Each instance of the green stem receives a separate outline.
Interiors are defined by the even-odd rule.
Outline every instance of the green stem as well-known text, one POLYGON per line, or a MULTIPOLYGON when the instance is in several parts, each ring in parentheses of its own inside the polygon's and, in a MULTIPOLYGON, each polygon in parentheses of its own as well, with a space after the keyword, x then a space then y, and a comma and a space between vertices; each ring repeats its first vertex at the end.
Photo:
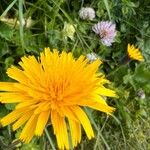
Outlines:
POLYGON ((23 53, 25 54, 24 47, 24 32, 23 25, 24 27, 23 20, 24 22, 23 11, 23 0, 19 0, 19 20, 20 24, 19 28, 20 36, 21 44, 23 53))
POLYGON ((109 77, 119 70, 121 68, 127 65, 127 63, 122 65, 121 65, 111 72, 105 77, 109 77))
POLYGON ((2 14, 0 17, 0 19, 6 16, 8 12, 13 6, 16 2, 18 0, 14 0, 6 9, 2 14))
POLYGON ((107 121, 108 121, 109 116, 107 116, 103 124, 103 126, 102 126, 100 131, 102 132, 105 126, 107 121))
POLYGON ((67 120, 66 122, 68 130, 68 138, 69 142, 70 150, 73 150, 72 140, 71 136, 72 138, 71 134, 70 125, 69 127, 69 122, 67 120))
POLYGON ((52 150, 56 150, 52 140, 48 132, 47 128, 44 129, 49 142, 52 148, 52 150))
POLYGON ((103 0, 104 3, 107 11, 108 12, 109 20, 111 20, 110 8, 109 7, 108 0, 103 0))

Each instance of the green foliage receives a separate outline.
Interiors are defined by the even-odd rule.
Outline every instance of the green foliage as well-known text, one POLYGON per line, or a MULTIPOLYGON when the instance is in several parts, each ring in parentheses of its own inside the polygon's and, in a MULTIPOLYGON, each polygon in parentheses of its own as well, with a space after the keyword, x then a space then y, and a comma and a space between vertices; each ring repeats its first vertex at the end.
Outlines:
POLYGON ((13 29, 9 26, 3 23, 0 24, 0 30, 1 28, 0 32, 0 36, 1 38, 9 41, 9 39, 10 41, 12 37, 13 39, 13 29))
MULTIPOLYGON (((118 150, 123 149, 131 149, 143 150, 150 149, 150 121, 149 117, 150 113, 150 65, 150 28, 149 23, 150 17, 150 13, 149 9, 150 1, 146 0, 141 1, 139 0, 100 0, 91 1, 89 0, 82 1, 78 0, 46 0, 25 0, 27 1, 19 0, 10 1, 1 0, 0 7, 0 77, 1 81, 5 81, 9 80, 5 72, 13 64, 17 64, 23 55, 29 55, 29 54, 38 56, 41 51, 43 51, 44 47, 56 48, 60 50, 72 51, 75 57, 79 57, 81 54, 86 55, 87 53, 94 52, 102 59, 103 63, 101 70, 105 73, 107 78, 112 82, 112 88, 117 90, 118 98, 114 100, 110 99, 107 99, 108 103, 116 108, 115 114, 109 117, 101 113, 89 110, 86 110, 92 123, 95 128, 95 132, 96 138, 90 141, 88 141, 84 133, 82 142, 75 150, 92 150, 114 149, 118 150), (117 31, 117 36, 113 45, 110 47, 103 46, 99 38, 92 30, 92 26, 97 22, 103 20, 111 20, 116 23, 117 31), (130 61, 126 59, 127 55, 127 44, 129 43, 135 44, 141 51, 145 59, 142 63, 134 61, 130 61), (84 6, 90 6, 94 8, 96 12, 96 18, 91 21, 79 19, 79 9, 84 6), (75 30, 73 39, 66 37, 63 31, 65 23, 72 24, 75 30)), ((13 132, 10 126, 6 128, 0 128, 0 149, 5 150, 9 148, 20 150, 31 150, 52 149, 45 132, 41 138, 35 137, 30 144, 22 144, 21 141, 14 143, 21 131, 13 132)), ((4 105, 0 103, 0 119, 14 108, 14 105, 10 104, 4 105)), ((50 125, 49 131, 55 145, 55 139, 50 125)))

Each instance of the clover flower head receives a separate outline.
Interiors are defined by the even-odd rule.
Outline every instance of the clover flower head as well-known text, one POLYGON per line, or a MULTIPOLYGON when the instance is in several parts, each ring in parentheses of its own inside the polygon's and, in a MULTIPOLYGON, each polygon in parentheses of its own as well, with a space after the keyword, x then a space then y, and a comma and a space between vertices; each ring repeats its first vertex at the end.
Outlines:
POLYGON ((143 89, 139 89, 137 92, 137 96, 141 99, 145 99, 146 96, 144 90, 143 89))
POLYGON ((98 59, 98 55, 95 53, 94 52, 86 54, 86 56, 89 60, 91 62, 96 61, 94 60, 98 59))
POLYGON ((103 45, 107 46, 111 46, 114 41, 115 37, 117 33, 116 29, 116 25, 114 24, 110 21, 102 21, 100 22, 99 22, 92 27, 92 30, 101 37, 100 38, 100 39, 103 45))
POLYGON ((95 17, 95 10, 93 8, 89 7, 85 7, 81 8, 81 10, 79 12, 79 17, 84 20, 93 20, 95 17))

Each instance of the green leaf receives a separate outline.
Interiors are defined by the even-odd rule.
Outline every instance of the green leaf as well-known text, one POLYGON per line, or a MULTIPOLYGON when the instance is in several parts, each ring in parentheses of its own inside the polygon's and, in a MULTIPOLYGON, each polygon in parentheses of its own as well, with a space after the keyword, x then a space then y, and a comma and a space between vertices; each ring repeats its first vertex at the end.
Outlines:
POLYGON ((1 118, 8 114, 8 111, 4 105, 0 104, 0 118, 1 118))
POLYGON ((135 73, 133 77, 135 81, 143 83, 147 83, 146 82, 150 83, 150 69, 146 66, 147 65, 143 63, 143 64, 138 65, 136 68, 135 73))
POLYGON ((5 104, 5 106, 7 109, 8 110, 14 110, 16 105, 17 104, 5 104))
POLYGON ((0 38, 0 57, 3 57, 4 55, 9 53, 9 49, 8 44, 6 41, 6 40, 0 38))
POLYGON ((3 38, 7 40, 11 40, 11 39, 13 36, 13 32, 14 30, 9 26, 1 22, 0 23, 0 37, 3 38))
POLYGON ((10 56, 11 57, 6 58, 5 61, 5 69, 9 68, 13 63, 14 62, 14 58, 10 56))

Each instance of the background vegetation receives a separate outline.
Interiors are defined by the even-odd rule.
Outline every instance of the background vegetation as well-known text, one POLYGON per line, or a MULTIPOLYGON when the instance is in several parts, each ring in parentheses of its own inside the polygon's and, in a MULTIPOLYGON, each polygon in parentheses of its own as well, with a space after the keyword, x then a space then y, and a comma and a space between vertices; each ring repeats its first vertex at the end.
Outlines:
MULTIPOLYGON (((41 51, 43 51, 44 47, 56 48, 60 50, 73 51, 75 58, 82 54, 85 55, 88 53, 94 52, 102 59, 103 63, 101 70, 105 73, 107 77, 112 83, 112 88, 116 90, 119 98, 115 99, 108 99, 108 103, 117 108, 113 116, 109 117, 102 113, 90 111, 91 120, 93 125, 95 128, 95 139, 88 141, 83 132, 83 138, 81 143, 75 150, 121 150, 146 150, 150 149, 150 66, 150 1, 148 0, 65 0, 1 0, 0 5, 0 80, 3 81, 9 80, 5 72, 9 66, 13 64, 17 65, 18 62, 23 55, 33 54, 38 56, 41 51), (91 29, 94 24, 103 20, 111 20, 116 23, 117 35, 115 42, 111 47, 107 47, 101 44, 98 37, 91 29), (146 61, 141 63, 134 61, 126 62, 124 58, 127 56, 127 44, 129 43, 135 44, 142 52, 146 61), (79 11, 81 8, 88 6, 94 8, 96 12, 96 17, 93 21, 83 20, 79 18, 79 11), (70 38, 64 28, 65 22, 73 25, 75 29, 75 33, 73 38, 70 38)), ((6 149, 33 150, 49 150, 52 148, 45 133, 41 138, 34 138, 30 144, 24 144, 16 140, 20 131, 12 132, 11 126, 0 128, 0 149, 2 150, 6 149)), ((0 118, 13 109, 14 105, 6 105, 0 104, 0 118)), ((48 131, 52 138, 54 136, 50 125, 48 126, 48 131)), ((53 143, 56 144, 55 138, 53 138, 53 143)))

